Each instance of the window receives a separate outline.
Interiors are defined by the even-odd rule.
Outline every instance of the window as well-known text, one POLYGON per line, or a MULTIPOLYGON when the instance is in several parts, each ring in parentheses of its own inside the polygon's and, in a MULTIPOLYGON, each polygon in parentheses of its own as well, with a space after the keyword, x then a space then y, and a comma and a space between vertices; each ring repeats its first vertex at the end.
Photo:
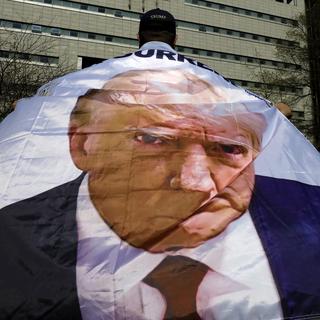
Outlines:
POLYGON ((23 60, 31 60, 31 55, 27 53, 21 53, 20 55, 19 53, 19 58, 23 60))
POLYGON ((48 62, 51 64, 57 64, 59 62, 59 58, 53 57, 48 57, 48 62))
POLYGON ((299 24, 297 20, 292 20, 291 23, 293 26, 298 26, 299 24))
POLYGON ((101 7, 98 7, 98 12, 101 13, 105 13, 105 8, 101 7))
POLYGON ((81 68, 85 68, 101 62, 105 60, 101 58, 89 57, 81 57, 82 59, 82 64, 81 68))
POLYGON ((73 7, 77 9, 80 9, 80 4, 77 5, 79 6, 73 6, 73 3, 71 2, 63 1, 63 6, 71 8, 73 8, 73 7))
POLYGON ((240 37, 245 37, 245 33, 241 32, 240 33, 240 37))
POLYGON ((50 33, 51 35, 60 36, 61 34, 61 33, 60 29, 56 28, 51 28, 51 32, 50 33))
POLYGON ((248 57, 247 60, 248 63, 253 63, 253 59, 248 57))
POLYGON ((49 57, 45 56, 40 56, 39 58, 40 62, 45 63, 49 63, 49 57))
POLYGON ((202 25, 199 26, 199 31, 204 32, 206 32, 206 27, 202 25))
POLYGON ((112 40, 114 39, 110 36, 105 36, 105 41, 110 42, 114 41, 112 40))
POLYGON ((195 54, 199 54, 199 50, 197 49, 192 49, 192 53, 195 54))
POLYGON ((44 0, 44 3, 48 4, 52 4, 52 0, 44 0))
POLYGON ((245 14, 249 16, 251 16, 251 11, 245 10, 245 14))
POLYGON ((9 57, 9 53, 6 51, 0 51, 0 57, 8 58, 9 57))
POLYGON ((88 8, 89 11, 94 12, 98 12, 98 7, 93 5, 89 5, 88 8))
POLYGON ((12 25, 13 28, 18 29, 22 29, 22 27, 21 23, 19 23, 13 22, 12 25))
POLYGON ((295 88, 291 87, 286 87, 286 91, 289 92, 295 92, 295 88))
MULTIPOLYGON (((79 10, 81 5, 80 3, 70 2, 69 1, 68 5, 69 7, 79 10)), ((68 2, 64 1, 65 4, 67 4, 67 3, 68 2)))
POLYGON ((80 7, 81 10, 88 10, 88 5, 84 4, 81 4, 80 7))
POLYGON ((96 34, 95 37, 96 40, 101 41, 105 41, 105 36, 100 34, 96 34))
POLYGON ((34 33, 42 33, 42 27, 37 25, 32 25, 31 27, 31 31, 34 33))
POLYGON ((302 111, 292 111, 292 117, 295 118, 301 118, 299 119, 304 118, 304 112, 302 111))
POLYGON ((258 36, 256 35, 252 35, 252 37, 254 40, 258 40, 258 36))
POLYGON ((74 37, 78 37, 78 32, 76 31, 72 31, 71 29, 70 34, 70 36, 74 37))
POLYGON ((121 17, 122 19, 123 15, 121 11, 115 11, 114 16, 117 17, 121 17))
POLYGON ((96 39, 96 35, 92 33, 89 33, 88 35, 88 39, 96 39))
POLYGON ((229 35, 233 35, 233 32, 231 30, 227 30, 227 34, 229 35))

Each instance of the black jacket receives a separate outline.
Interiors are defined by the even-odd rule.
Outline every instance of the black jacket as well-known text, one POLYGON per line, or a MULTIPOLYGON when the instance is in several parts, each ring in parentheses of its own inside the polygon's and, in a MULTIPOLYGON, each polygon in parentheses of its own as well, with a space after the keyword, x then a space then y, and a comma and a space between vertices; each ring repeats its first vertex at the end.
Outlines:
MULTIPOLYGON (((80 175, 77 179, 33 197, 10 205, 0 210, 0 319, 28 319, 69 320, 81 319, 76 284, 77 237, 76 216, 76 206, 79 187, 84 175, 80 175)), ((304 315, 320 315, 320 188, 288 180, 257 176, 255 188, 250 205, 250 213, 267 256, 280 296, 284 317, 296 317, 304 315)))

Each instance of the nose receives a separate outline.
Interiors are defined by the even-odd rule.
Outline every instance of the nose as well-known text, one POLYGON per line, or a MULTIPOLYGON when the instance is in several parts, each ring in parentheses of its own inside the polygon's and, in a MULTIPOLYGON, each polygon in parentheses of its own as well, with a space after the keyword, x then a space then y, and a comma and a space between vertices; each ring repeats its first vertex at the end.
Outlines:
POLYGON ((208 157, 204 148, 201 144, 192 144, 185 148, 183 153, 180 171, 178 177, 180 185, 180 188, 190 191, 194 191, 209 192, 215 190, 216 188, 212 173, 209 166, 208 157))

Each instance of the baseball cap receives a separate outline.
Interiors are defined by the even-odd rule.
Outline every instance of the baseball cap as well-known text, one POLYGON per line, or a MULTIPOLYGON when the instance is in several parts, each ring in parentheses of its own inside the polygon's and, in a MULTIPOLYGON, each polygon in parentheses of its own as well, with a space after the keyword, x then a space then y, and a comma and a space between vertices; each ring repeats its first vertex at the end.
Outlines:
POLYGON ((176 33, 176 23, 175 19, 172 14, 171 14, 167 11, 156 8, 158 9, 153 9, 149 11, 142 15, 141 20, 140 18, 139 32, 151 30, 152 31, 167 31, 175 35, 176 33))

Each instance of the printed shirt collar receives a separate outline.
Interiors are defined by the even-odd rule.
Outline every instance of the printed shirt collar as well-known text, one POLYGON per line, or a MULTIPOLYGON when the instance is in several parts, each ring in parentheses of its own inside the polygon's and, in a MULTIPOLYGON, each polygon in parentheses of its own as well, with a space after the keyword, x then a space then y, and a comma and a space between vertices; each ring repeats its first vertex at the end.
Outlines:
POLYGON ((144 51, 142 50, 155 49, 160 49, 168 51, 175 52, 176 54, 176 50, 175 50, 168 44, 163 42, 157 41, 151 41, 146 43, 138 50, 144 51))

